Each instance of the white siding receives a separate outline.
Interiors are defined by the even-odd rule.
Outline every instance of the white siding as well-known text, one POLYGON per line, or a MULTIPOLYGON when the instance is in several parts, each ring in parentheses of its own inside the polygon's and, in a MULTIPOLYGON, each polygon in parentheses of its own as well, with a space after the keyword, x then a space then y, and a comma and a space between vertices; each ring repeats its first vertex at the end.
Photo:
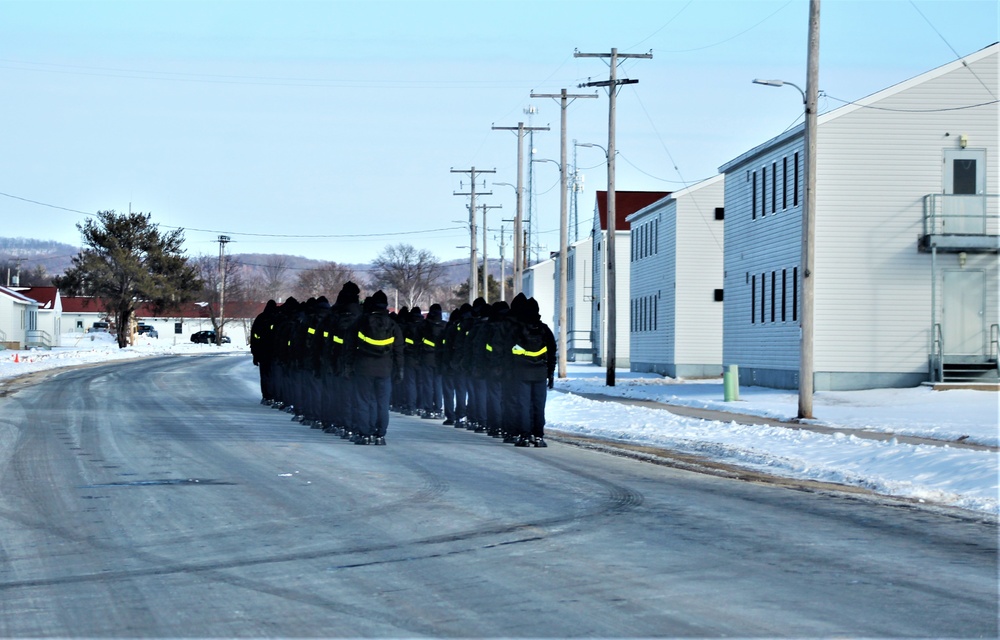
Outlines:
MULTIPOLYGON (((615 234, 616 330, 616 348, 615 361, 616 367, 629 367, 630 288, 629 284, 630 272, 628 266, 630 247, 630 232, 626 230, 617 230, 615 234)), ((594 250, 594 299, 592 305, 592 321, 595 331, 598 360, 604 364, 607 328, 603 305, 606 297, 605 282, 606 266, 604 252, 606 232, 600 232, 594 250)))
POLYGON ((721 373, 722 357, 722 321, 723 303, 714 300, 715 289, 723 289, 723 260, 724 234, 723 221, 715 220, 715 209, 724 207, 724 184, 720 175, 677 194, 676 235, 676 333, 675 362, 680 365, 704 367, 706 375, 716 366, 721 373))
MULTIPOLYGON (((917 251, 917 239, 923 229, 923 196, 942 192, 944 150, 958 148, 960 136, 965 136, 969 148, 987 149, 986 193, 997 193, 998 108, 994 97, 997 92, 997 44, 967 59, 968 67, 956 62, 820 117, 817 145, 814 366, 818 389, 884 376, 913 381, 927 372, 931 328, 932 256, 917 251)), ((783 321, 780 312, 781 273, 787 273, 786 304, 791 305, 793 269, 800 266, 801 206, 770 208, 773 170, 802 149, 801 128, 752 151, 724 166, 726 211, 724 343, 723 361, 761 372, 762 379, 746 380, 789 386, 797 384, 799 329, 788 308, 783 321), (771 273, 776 275, 777 314, 771 320, 771 273), (754 174, 757 178, 756 217, 751 202, 754 174), (761 318, 761 279, 766 289, 761 318), (756 283, 755 301, 749 298, 756 283), (766 169, 766 185, 760 182, 766 169)), ((973 258, 987 270, 990 322, 997 322, 996 254, 973 258)), ((800 170, 799 200, 804 196, 804 174, 800 170)))
POLYGON ((722 303, 714 301, 714 289, 723 289, 723 223, 715 220, 715 209, 723 206, 723 176, 718 176, 666 197, 629 217, 632 238, 631 259, 631 358, 633 371, 652 371, 674 376, 702 376, 719 374, 722 367, 722 303))
MULTIPOLYGON (((571 245, 568 252, 567 286, 569 290, 567 301, 568 349, 589 349, 593 346, 590 337, 592 327, 591 318, 591 301, 593 289, 592 256, 592 240, 588 238, 571 245)), ((570 357, 580 361, 587 361, 582 353, 576 354, 570 352, 570 357)))
POLYGON ((555 260, 551 259, 530 266, 524 271, 522 292, 528 297, 533 297, 538 302, 541 319, 551 328, 555 328, 557 324, 555 301, 555 260))
POLYGON ((997 92, 997 54, 963 68, 926 81, 877 102, 879 109, 860 109, 823 125, 820 133, 817 170, 816 337, 815 359, 817 371, 925 371, 927 364, 931 312, 930 301, 931 260, 929 254, 916 252, 915 240, 922 230, 922 196, 942 191, 943 149, 957 147, 959 135, 966 134, 970 148, 987 148, 987 193, 997 193, 998 106, 994 104, 968 110, 951 108, 992 101, 997 92), (979 81, 991 84, 993 97, 979 81))
POLYGON ((668 197, 630 216, 631 237, 630 262, 630 350, 632 370, 667 372, 674 361, 674 305, 675 267, 674 234, 676 202, 668 197))

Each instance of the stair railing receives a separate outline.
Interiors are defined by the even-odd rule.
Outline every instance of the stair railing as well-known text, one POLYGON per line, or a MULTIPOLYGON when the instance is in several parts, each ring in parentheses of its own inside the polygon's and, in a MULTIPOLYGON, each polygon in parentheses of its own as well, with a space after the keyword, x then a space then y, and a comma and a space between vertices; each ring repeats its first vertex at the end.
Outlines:
POLYGON ((997 363, 998 376, 1000 376, 1000 324, 995 323, 990 325, 990 336, 989 357, 997 363))

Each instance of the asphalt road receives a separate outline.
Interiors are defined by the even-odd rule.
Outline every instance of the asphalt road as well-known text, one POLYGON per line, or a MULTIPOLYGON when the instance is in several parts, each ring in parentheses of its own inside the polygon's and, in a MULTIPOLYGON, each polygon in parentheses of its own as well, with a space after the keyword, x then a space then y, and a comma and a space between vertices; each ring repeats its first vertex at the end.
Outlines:
POLYGON ((546 449, 519 449, 483 435, 394 414, 385 447, 362 447, 291 421, 288 415, 259 405, 254 369, 246 356, 160 358, 67 371, 0 398, 0 637, 198 637, 419 636, 452 637, 720 637, 998 637, 997 525, 968 513, 930 509, 855 495, 799 490, 693 473, 556 442, 546 449))

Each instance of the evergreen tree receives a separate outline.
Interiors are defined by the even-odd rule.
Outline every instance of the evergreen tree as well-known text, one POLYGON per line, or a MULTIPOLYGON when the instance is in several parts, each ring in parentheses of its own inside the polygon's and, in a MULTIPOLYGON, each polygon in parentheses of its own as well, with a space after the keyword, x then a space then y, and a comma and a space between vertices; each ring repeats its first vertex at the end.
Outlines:
POLYGON ((148 213, 118 214, 113 210, 100 212, 77 226, 82 233, 84 248, 73 260, 73 264, 64 275, 55 279, 56 286, 65 294, 97 297, 109 315, 115 319, 118 346, 122 348, 128 345, 131 325, 135 310, 139 304, 149 303, 157 313, 192 300, 202 286, 195 269, 183 254, 182 245, 184 238, 182 229, 161 233, 148 213))

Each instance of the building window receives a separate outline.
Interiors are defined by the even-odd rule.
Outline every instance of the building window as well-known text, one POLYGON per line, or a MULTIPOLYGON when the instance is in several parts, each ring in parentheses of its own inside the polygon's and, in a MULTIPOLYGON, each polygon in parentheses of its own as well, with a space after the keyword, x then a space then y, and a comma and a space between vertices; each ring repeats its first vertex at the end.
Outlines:
POLYGON ((767 205, 766 204, 767 196, 767 192, 766 188, 767 184, 767 170, 766 166, 761 169, 762 174, 761 185, 761 200, 760 204, 761 208, 761 217, 766 216, 767 205))
POLYGON ((793 286, 792 307, 792 321, 798 321, 798 267, 794 267, 793 271, 792 288, 793 286))
POLYGON ((788 178, 787 173, 787 155, 782 160, 782 209, 785 210, 788 206, 788 195, 787 182, 788 178))
POLYGON ((772 213, 776 213, 777 195, 777 163, 772 161, 772 180, 771 203, 771 209, 772 213))
POLYGON ((752 177, 752 191, 751 195, 752 209, 752 219, 756 219, 757 215, 757 176, 756 172, 753 172, 752 177))
POLYGON ((781 296, 781 321, 784 322, 786 321, 786 298, 787 276, 787 269, 782 269, 781 296))
POLYGON ((776 272, 772 270, 771 275, 771 302, 770 309, 771 321, 772 323, 776 321, 776 272))
POLYGON ((793 167, 794 169, 793 192, 793 206, 799 206, 799 154, 797 151, 794 155, 794 163, 793 167))
POLYGON ((751 276, 751 322, 753 325, 756 321, 756 275, 751 276))
POLYGON ((766 282, 765 284, 766 273, 762 273, 760 292, 760 321, 762 324, 766 322, 766 282))

